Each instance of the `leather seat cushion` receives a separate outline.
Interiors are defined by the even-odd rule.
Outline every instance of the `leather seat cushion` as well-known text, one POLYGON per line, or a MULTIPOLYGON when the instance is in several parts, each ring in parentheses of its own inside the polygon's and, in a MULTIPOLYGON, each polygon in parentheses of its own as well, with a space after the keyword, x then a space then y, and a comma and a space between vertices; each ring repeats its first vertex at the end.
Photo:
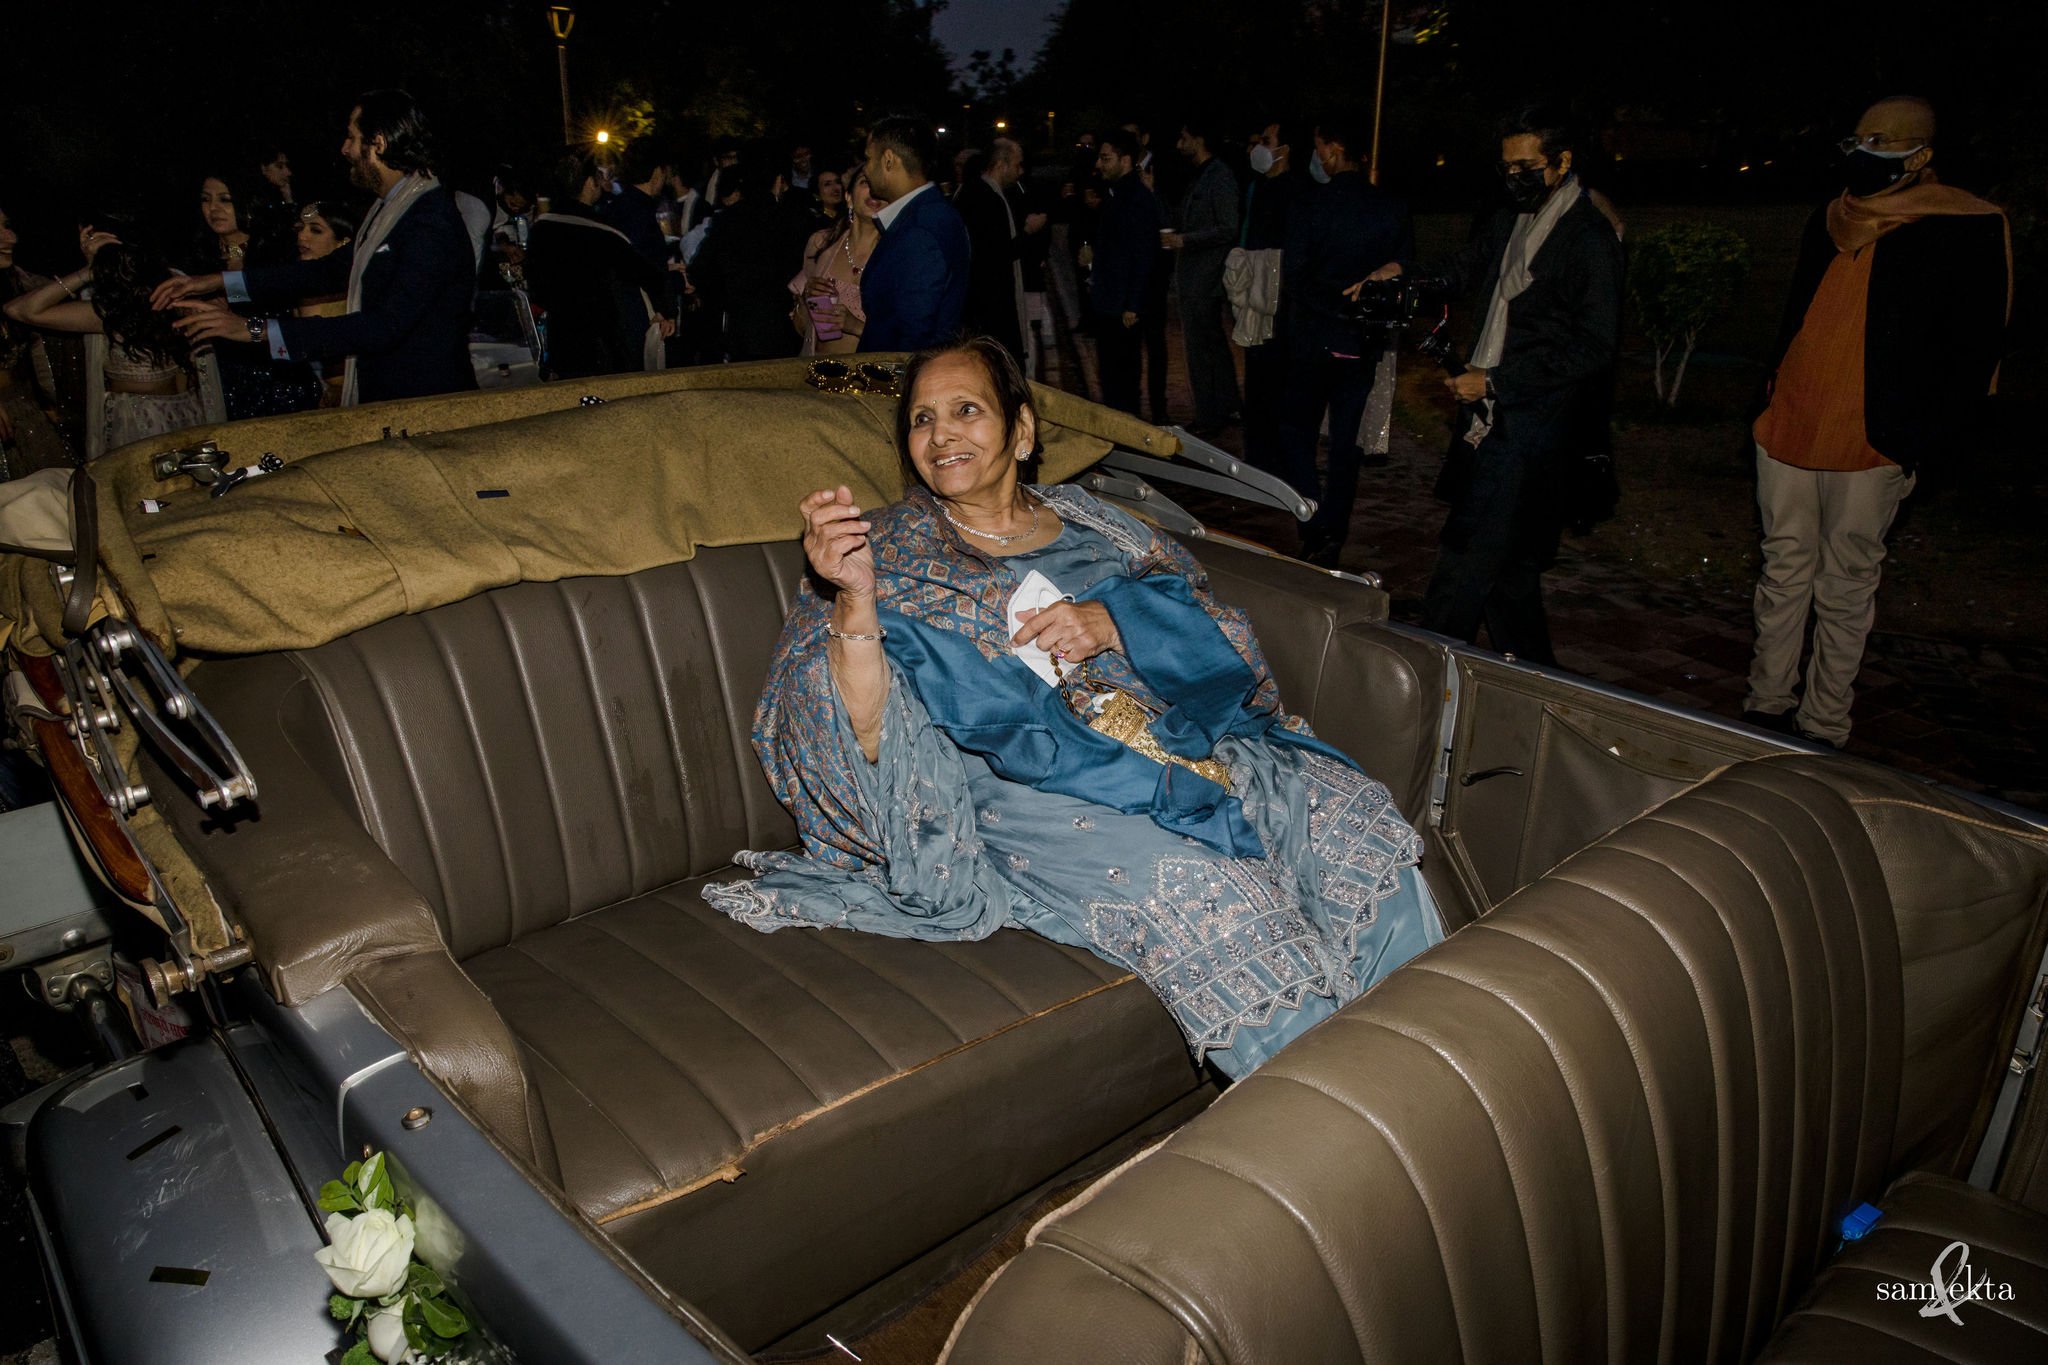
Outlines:
POLYGON ((1196 1088, 1199 1079, 1171 1019, 1140 981, 1090 955, 1007 929, 982 942, 927 943, 831 930, 757 933, 703 904, 697 878, 568 921, 472 957, 463 965, 509 1024, 543 1101, 569 1197, 662 1283, 692 1300, 752 1349, 772 1340, 1125 1133, 1196 1088))
MULTIPOLYGON (((1840 1362, 1844 1365, 1886 1365, 1890 1363, 2048 1361, 2048 1217, 1950 1178, 1915 1172, 1897 1180, 1879 1204, 1884 1216, 1867 1236, 1844 1251, 1820 1275, 1799 1307, 1786 1318, 1760 1359, 1764 1362, 1840 1362), (1961 1303, 1954 1309, 1961 1326, 1941 1314, 1921 1316, 1932 1295, 1935 1263, 1955 1240, 1966 1244, 1969 1280, 1987 1279, 1997 1297, 1961 1303), (2011 1299, 2002 1298, 2002 1285, 2011 1285, 2011 1299)), ((1945 1269, 1950 1280, 1956 1278, 1957 1256, 1950 1252, 1945 1269)))
POLYGON ((1430 779, 1440 743, 1444 656, 1441 645, 1385 626, 1387 595, 1311 568, 1216 541, 1198 540, 1188 545, 1202 563, 1216 597, 1247 612, 1280 689, 1283 706, 1307 719, 1318 735, 1344 751, 1389 788, 1401 813, 1420 827, 1427 815, 1430 779))

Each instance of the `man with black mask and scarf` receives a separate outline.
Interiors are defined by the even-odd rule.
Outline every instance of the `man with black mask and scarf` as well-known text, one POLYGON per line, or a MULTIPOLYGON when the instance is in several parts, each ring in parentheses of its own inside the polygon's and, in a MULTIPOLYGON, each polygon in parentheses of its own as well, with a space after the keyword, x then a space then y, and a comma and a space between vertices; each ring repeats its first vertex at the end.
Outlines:
MULTIPOLYGON (((1555 662, 1541 591, 1541 574, 1553 562, 1567 512, 1560 495, 1575 485, 1564 465, 1583 451, 1607 413, 1621 324, 1623 257, 1616 229, 1574 175, 1571 132, 1561 111, 1529 105, 1503 123, 1500 170, 1511 204, 1491 219, 1455 259, 1425 267, 1459 293, 1469 289, 1485 311, 1467 370, 1445 381, 1460 407, 1438 492, 1450 505, 1422 614, 1425 627, 1475 644, 1483 623, 1492 649, 1535 662, 1555 662)), ((1399 263, 1388 263, 1373 278, 1398 276, 1399 263)))
POLYGON ((1841 146, 1843 193, 1816 213, 1807 227, 1760 413, 1753 424, 1764 559, 1754 599, 1756 639, 1744 719, 1840 747, 1848 737, 1854 683, 1871 626, 1887 531, 1922 462, 1940 460, 1976 439, 1973 418, 1995 380, 2010 302, 2010 242, 2004 215, 1996 206, 1937 180, 1933 168, 1936 117, 1925 99, 1884 99, 1867 110, 1841 146), (1809 606, 1814 620, 1812 656, 1801 697, 1794 695, 1809 606))

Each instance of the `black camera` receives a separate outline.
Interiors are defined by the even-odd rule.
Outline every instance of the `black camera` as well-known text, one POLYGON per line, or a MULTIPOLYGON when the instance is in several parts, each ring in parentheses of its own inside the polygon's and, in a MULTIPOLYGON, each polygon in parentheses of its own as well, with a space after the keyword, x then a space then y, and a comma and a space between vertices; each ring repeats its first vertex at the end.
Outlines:
POLYGON ((1428 309, 1441 309, 1450 297, 1451 291, 1447 281, 1440 277, 1403 274, 1386 279, 1368 280, 1361 285, 1356 301, 1346 299, 1343 313, 1348 321, 1363 325, 1393 327, 1404 326, 1428 309))

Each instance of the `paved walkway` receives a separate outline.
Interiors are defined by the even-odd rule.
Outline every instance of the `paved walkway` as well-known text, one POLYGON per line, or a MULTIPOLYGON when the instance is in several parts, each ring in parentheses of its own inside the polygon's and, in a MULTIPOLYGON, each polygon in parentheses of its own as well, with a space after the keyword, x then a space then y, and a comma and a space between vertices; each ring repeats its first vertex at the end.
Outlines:
MULTIPOLYGON (((2030 646, 2001 648, 1885 632, 1881 589, 1878 622, 1858 685, 1848 752, 2037 809, 2048 810, 2048 636, 2030 646)), ((1752 637, 1749 597, 1710 584, 1653 576, 1567 538, 1556 566, 1544 579, 1559 663, 1565 669, 1651 697, 1732 717, 1741 713, 1752 637)), ((1441 452, 1400 428, 1398 418, 1388 466, 1364 471, 1343 568, 1381 574, 1397 620, 1416 622, 1445 509, 1430 494, 1441 452)), ((1293 529, 1284 515, 1169 488, 1192 512, 1218 527, 1286 550, 1294 545, 1293 529)), ((1062 336, 1065 365, 1050 381, 1081 393, 1095 373, 1090 341, 1062 336)), ((1190 421, 1193 409, 1176 326, 1169 328, 1169 401, 1174 421, 1190 421)), ((1215 442, 1237 453, 1241 433, 1233 426, 1215 442)), ((1627 470, 1627 435, 1617 452, 1627 470)))

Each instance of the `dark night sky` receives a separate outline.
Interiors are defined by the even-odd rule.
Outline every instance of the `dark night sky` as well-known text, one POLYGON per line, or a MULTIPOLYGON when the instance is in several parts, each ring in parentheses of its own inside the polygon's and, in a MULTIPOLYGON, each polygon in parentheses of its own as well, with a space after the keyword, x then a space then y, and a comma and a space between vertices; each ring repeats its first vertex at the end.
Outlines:
POLYGON ((1047 34, 1049 21, 1060 7, 1060 0, 952 0, 933 23, 933 34, 953 53, 955 70, 964 70, 967 53, 983 48, 997 55, 1006 47, 1015 49, 1019 72, 1028 70, 1047 34))

